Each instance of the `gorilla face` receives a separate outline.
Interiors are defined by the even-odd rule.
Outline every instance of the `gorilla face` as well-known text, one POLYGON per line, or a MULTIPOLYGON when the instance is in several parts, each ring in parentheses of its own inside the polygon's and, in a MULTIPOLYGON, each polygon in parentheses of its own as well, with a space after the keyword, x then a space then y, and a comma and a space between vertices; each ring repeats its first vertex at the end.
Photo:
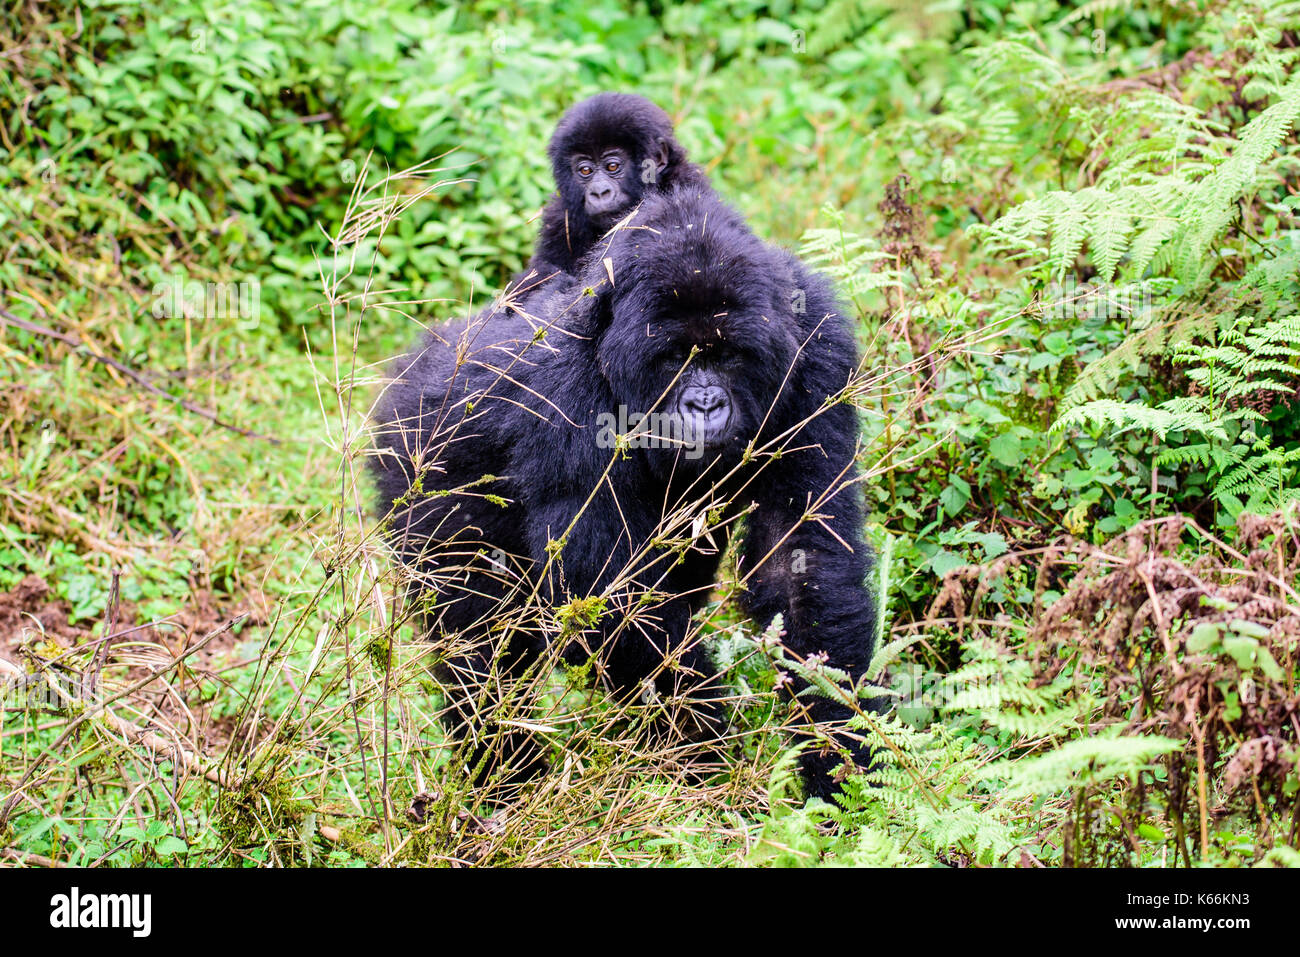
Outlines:
POLYGON ((558 194, 546 204, 532 262, 540 277, 550 277, 557 272, 573 275, 594 244, 644 198, 680 187, 693 187, 711 193, 707 176, 691 162, 675 137, 671 120, 662 109, 639 95, 605 92, 574 105, 558 122, 547 149, 558 194))
POLYGON ((570 158, 570 166, 575 182, 581 187, 585 211, 592 222, 603 228, 607 228, 623 215, 640 199, 641 191, 633 163, 634 158, 622 147, 610 146, 593 155, 582 152, 574 152, 570 158))
POLYGON ((600 366, 617 401, 635 413, 660 415, 658 424, 677 430, 676 441, 647 444, 658 467, 684 459, 703 467, 718 459, 728 463, 739 458, 781 399, 782 387, 798 352, 797 324, 790 305, 791 275, 778 258, 739 221, 720 217, 696 222, 697 208, 679 199, 668 204, 657 199, 644 204, 633 223, 617 236, 609 254, 615 265, 613 288, 604 304, 605 316, 597 347, 600 366))
MULTIPOLYGON (((637 397, 642 403, 663 397, 658 406, 679 420, 684 447, 688 450, 687 460, 703 458, 702 466, 719 457, 728 462, 740 456, 751 439, 756 438, 768 410, 778 398, 781 377, 773 375, 758 350, 721 338, 708 342, 687 344, 692 338, 689 325, 680 329, 675 343, 661 355, 651 346, 646 355, 653 367, 641 371, 639 377, 650 386, 637 397)), ((785 350, 772 347, 767 354, 778 355, 785 350)))
POLYGON ((545 220, 538 247, 545 259, 566 267, 587 251, 594 239, 626 215, 649 191, 662 190, 677 180, 707 184, 702 174, 687 162, 684 151, 674 138, 671 122, 664 112, 644 98, 630 94, 604 93, 577 104, 559 121, 548 148, 560 197, 553 216, 545 220))

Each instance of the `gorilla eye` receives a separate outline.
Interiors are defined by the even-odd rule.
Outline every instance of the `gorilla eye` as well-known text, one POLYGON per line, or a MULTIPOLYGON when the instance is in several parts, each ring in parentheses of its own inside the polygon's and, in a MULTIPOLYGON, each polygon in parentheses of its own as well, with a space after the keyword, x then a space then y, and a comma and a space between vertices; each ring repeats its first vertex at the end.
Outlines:
POLYGON ((582 163, 576 168, 579 174, 584 177, 590 176, 594 171, 593 166, 589 163, 582 163))
POLYGON ((621 164, 619 160, 615 159, 606 160, 605 168, 608 172, 613 173, 617 172, 620 168, 621 164))
POLYGON ((687 364, 688 353, 674 350, 661 353, 658 358, 660 364, 666 371, 676 372, 687 364))

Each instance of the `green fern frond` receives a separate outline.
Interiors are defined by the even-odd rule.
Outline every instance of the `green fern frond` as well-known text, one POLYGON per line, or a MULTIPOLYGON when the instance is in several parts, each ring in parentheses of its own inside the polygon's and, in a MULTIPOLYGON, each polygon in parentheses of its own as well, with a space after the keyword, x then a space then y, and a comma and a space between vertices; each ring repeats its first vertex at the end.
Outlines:
POLYGON ((1134 403, 1124 403, 1109 399, 1098 399, 1068 410, 1053 424, 1052 431, 1058 432, 1071 427, 1087 427, 1100 430, 1114 429, 1117 434, 1137 428, 1151 432, 1162 440, 1172 431, 1199 431, 1206 424, 1203 419, 1194 417, 1186 411, 1161 408, 1151 408, 1134 403))
POLYGON ((1184 747, 1184 742, 1161 736, 1119 736, 1118 729, 1107 733, 1075 739, 1045 753, 1028 758, 1012 758, 993 763, 983 770, 985 779, 996 781, 1011 796, 1035 796, 1061 789, 1061 782, 1067 781, 1082 785, 1094 784, 1152 769, 1156 759, 1184 747))
POLYGON ((882 0, 832 0, 820 14, 809 37, 808 50, 811 55, 820 56, 844 45, 861 32, 869 20, 883 16, 891 10, 890 5, 882 0))
MULTIPOLYGON (((1144 361, 1152 357, 1163 355, 1197 335, 1204 335, 1215 326, 1215 317, 1201 311, 1190 314, 1161 319, 1135 332, 1104 356, 1090 363, 1080 372, 1063 397, 1063 407, 1067 409, 1097 398, 1111 390, 1124 374, 1137 371, 1144 361)), ((1181 307, 1179 303, 1174 303, 1161 309, 1168 316, 1181 307)), ((1162 297, 1165 292, 1151 285, 1153 299, 1162 297)))

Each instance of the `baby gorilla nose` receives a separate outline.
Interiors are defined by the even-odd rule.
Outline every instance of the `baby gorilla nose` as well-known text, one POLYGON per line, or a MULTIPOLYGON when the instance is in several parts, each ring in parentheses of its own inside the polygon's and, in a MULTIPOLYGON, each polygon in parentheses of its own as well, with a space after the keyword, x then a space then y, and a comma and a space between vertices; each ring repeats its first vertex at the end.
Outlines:
POLYGON ((598 174, 596 179, 587 186, 585 203, 588 216, 607 216, 617 212, 623 198, 621 192, 616 183, 607 177, 598 174))
POLYGON ((679 411, 695 424, 705 442, 718 437, 725 429, 730 418, 731 410, 727 393, 722 387, 711 386, 690 386, 684 389, 679 400, 679 411))

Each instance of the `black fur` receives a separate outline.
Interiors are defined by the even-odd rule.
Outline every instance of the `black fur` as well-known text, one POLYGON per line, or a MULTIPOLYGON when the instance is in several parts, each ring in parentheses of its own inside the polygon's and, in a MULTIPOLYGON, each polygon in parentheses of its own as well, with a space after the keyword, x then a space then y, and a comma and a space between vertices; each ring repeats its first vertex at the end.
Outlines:
POLYGON ((687 159, 686 152, 675 139, 669 116, 659 107, 638 95, 606 92, 587 99, 569 109, 557 125, 548 148, 558 192, 543 210, 541 230, 530 267, 542 280, 558 272, 569 273, 612 224, 626 215, 646 194, 670 189, 679 185, 709 188, 706 175, 687 159), (628 175, 622 178, 623 200, 604 218, 595 222, 585 211, 584 190, 569 163, 574 154, 596 156, 609 147, 622 149, 632 157, 628 175))
MULTIPOLYGON (((690 702, 681 712, 686 735, 707 740, 725 725, 716 670, 700 646, 683 646, 691 615, 706 601, 720 557, 700 535, 698 517, 725 501, 721 522, 750 506, 739 568, 748 579, 744 605, 760 627, 783 614, 787 647, 800 655, 825 653, 831 666, 861 677, 873 651, 874 604, 865 582, 871 566, 854 466, 858 427, 853 407, 825 400, 844 388, 855 366, 855 343, 827 282, 787 253, 758 241, 739 216, 707 190, 687 186, 648 198, 630 225, 610 234, 572 276, 553 283, 528 301, 529 317, 501 306, 427 336, 418 352, 399 361, 377 412, 380 450, 372 462, 391 539, 405 562, 428 581, 453 566, 470 574, 443 575, 428 623, 430 634, 469 633, 521 603, 541 577, 541 595, 554 607, 581 596, 605 595, 607 612, 564 650, 574 662, 597 650, 607 684, 622 699, 638 696, 650 675, 660 696, 690 702), (679 408, 700 428, 694 444, 613 451, 604 414, 621 406, 634 413, 679 408), (664 529, 664 514, 704 496, 679 527, 664 529)), ((516 631, 497 667, 517 674, 557 632, 516 631)), ((811 749, 802 757, 811 793, 830 795, 840 755, 811 749)), ((493 659, 493 636, 479 633, 480 651, 451 665, 448 674, 487 674, 493 659)), ((484 685, 462 680, 457 734, 476 729, 471 699, 484 685)), ((802 696, 815 721, 843 719, 849 711, 821 697, 802 696)), ((533 773, 541 760, 517 734, 515 763, 523 776, 533 773)), ((861 765, 867 756, 841 738, 861 765)))

